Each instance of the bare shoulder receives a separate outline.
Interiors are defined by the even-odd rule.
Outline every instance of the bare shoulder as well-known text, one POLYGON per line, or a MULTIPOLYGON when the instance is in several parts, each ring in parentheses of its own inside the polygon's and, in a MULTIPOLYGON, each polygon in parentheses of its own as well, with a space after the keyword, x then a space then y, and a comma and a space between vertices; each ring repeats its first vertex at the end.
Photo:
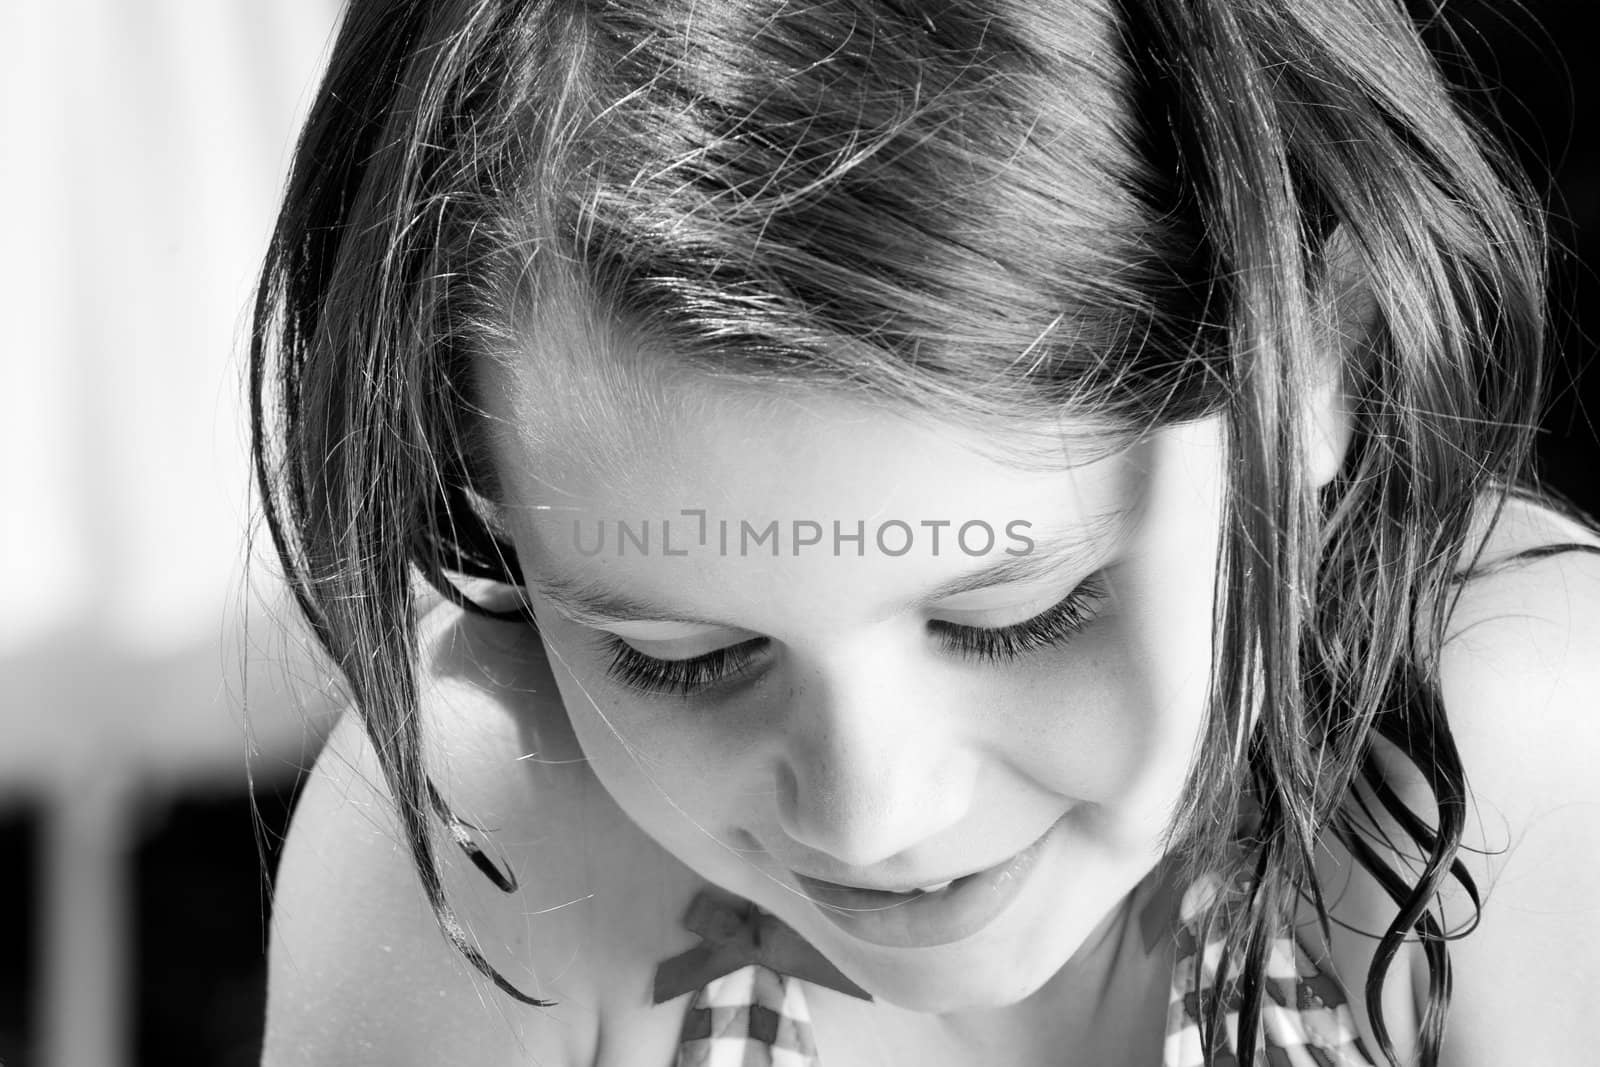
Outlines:
MULTIPOLYGON (((1600 545, 1593 532, 1536 505, 1514 499, 1497 517, 1485 511, 1474 542, 1477 568, 1464 580, 1447 626, 1440 670, 1446 712, 1470 790, 1460 859, 1482 894, 1481 924, 1468 936, 1451 942, 1453 988, 1441 1066, 1468 1067, 1493 1064, 1583 1062, 1591 1042, 1581 1029, 1582 1008, 1600 1002, 1596 973, 1578 961, 1600 959, 1600 778, 1592 770, 1600 758, 1600 554, 1560 546, 1600 545)), ((1335 921, 1327 951, 1349 990, 1357 1027, 1373 1052, 1378 1048, 1363 994, 1379 935, 1394 918, 1396 909, 1384 888, 1332 838, 1318 856, 1318 875, 1335 921)), ((1413 1059, 1429 985, 1425 956, 1415 940, 1403 944, 1379 992, 1389 1033, 1402 1063, 1413 1059)), ((1433 796, 1415 768, 1387 743, 1374 736, 1374 754, 1389 784, 1410 808, 1432 825, 1437 816, 1433 796)), ((1446 929, 1463 930, 1474 916, 1472 901, 1452 879, 1442 889, 1446 929)), ((1375 810, 1373 832, 1406 839, 1389 817, 1375 810)), ((1397 853, 1389 859, 1414 870, 1410 857, 1397 853)))
POLYGON ((1478 726, 1479 686, 1536 685, 1543 700, 1560 702, 1574 686, 1594 683, 1600 674, 1593 652, 1600 634, 1600 533, 1530 501, 1513 498, 1483 537, 1483 550, 1465 576, 1446 630, 1442 676, 1454 723, 1465 715, 1464 727, 1478 726))
POLYGON ((1486 873, 1515 862, 1548 820, 1576 817, 1593 824, 1596 811, 1579 809, 1600 802, 1593 766, 1600 753, 1600 535, 1532 503, 1513 500, 1488 536, 1479 562, 1465 579, 1447 626, 1440 667, 1445 707, 1476 804, 1475 816, 1486 835, 1499 830, 1503 854, 1485 860, 1486 873))
MULTIPOLYGON (((1509 1062, 1581 1062, 1593 1048, 1584 1020, 1600 997, 1600 874, 1600 662, 1600 555, 1596 533, 1533 503, 1513 499, 1495 523, 1450 618, 1441 663, 1442 695, 1472 796, 1462 859, 1483 893, 1479 929, 1453 944, 1454 992, 1442 1063, 1448 1067, 1509 1062)), ((1470 915, 1470 901, 1458 889, 1444 899, 1450 917, 1470 915)))
POLYGON ((600 1007, 593 968, 590 865, 573 828, 592 805, 593 787, 536 644, 512 627, 468 619, 453 608, 439 608, 423 619, 421 718, 429 773, 456 814, 472 827, 471 839, 513 884, 509 892, 493 884, 443 831, 435 834, 447 896, 468 939, 517 989, 558 1006, 526 1006, 497 989, 447 941, 427 903, 374 749, 355 714, 341 719, 310 775, 296 809, 275 885, 264 1064, 587 1064, 595 1062, 600 1007))

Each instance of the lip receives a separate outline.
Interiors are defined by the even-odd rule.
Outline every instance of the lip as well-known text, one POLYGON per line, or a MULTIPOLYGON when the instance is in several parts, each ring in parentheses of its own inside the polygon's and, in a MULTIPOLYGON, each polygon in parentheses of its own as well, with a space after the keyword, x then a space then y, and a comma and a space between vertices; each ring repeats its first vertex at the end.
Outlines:
POLYGON ((977 933, 999 918, 1022 891, 1043 847, 1060 822, 1056 822, 1028 847, 994 866, 953 880, 949 886, 934 893, 902 892, 842 885, 794 873, 801 889, 825 918, 856 938, 880 946, 898 948, 924 948, 957 942, 977 933))
POLYGON ((886 895, 911 895, 920 891, 920 887, 958 881, 982 872, 981 870, 960 876, 948 875, 941 877, 930 877, 922 881, 906 884, 907 888, 895 888, 887 886, 874 886, 856 883, 839 883, 803 874, 797 871, 792 872, 801 883, 809 892, 814 886, 818 893, 847 892, 853 891, 886 895))

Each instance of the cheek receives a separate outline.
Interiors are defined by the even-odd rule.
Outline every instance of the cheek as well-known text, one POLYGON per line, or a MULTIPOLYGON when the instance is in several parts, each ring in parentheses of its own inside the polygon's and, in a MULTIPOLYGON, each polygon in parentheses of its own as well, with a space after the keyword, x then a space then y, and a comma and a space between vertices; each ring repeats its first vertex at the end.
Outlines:
POLYGON ((665 845, 687 828, 694 831, 720 823, 722 814, 752 789, 738 780, 738 753, 744 745, 737 733, 726 728, 730 719, 689 701, 645 698, 618 687, 605 677, 603 654, 596 654, 569 623, 540 621, 552 667, 574 733, 593 773, 624 812, 665 845))
POLYGON ((1165 804, 1166 784, 1179 782, 1187 767, 1195 731, 1204 706, 1204 686, 1185 685, 1174 648, 1170 630, 1160 643, 1166 655, 1153 657, 1141 615, 1119 612, 1083 635, 1069 651, 1046 660, 1014 681, 992 685, 993 704, 998 719, 989 737, 990 746, 1046 791, 1114 809, 1129 806, 1140 808, 1165 804))
POLYGON ((1191 551, 1152 553, 1149 565, 1127 581, 1120 647, 1125 681, 1122 688, 1128 705, 1135 710, 1144 758, 1141 766, 1129 769, 1128 788, 1152 797, 1176 798, 1186 777, 1204 726, 1211 699, 1215 564, 1207 552, 1202 530, 1191 551))
POLYGON ((993 739, 1009 735, 1004 747, 1025 774, 1048 791, 1092 803, 1104 818, 1134 828, 1165 819, 1187 778, 1210 699, 1214 567, 1208 565, 1204 555, 1176 548, 1152 550, 1108 574, 1116 604, 1068 649, 1020 675, 998 694, 993 706, 1003 715, 993 739))

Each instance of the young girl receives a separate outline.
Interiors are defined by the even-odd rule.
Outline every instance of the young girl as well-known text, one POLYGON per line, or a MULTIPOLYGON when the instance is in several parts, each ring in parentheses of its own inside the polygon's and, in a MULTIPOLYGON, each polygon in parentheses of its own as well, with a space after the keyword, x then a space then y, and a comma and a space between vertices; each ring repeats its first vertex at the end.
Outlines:
POLYGON ((301 143, 259 294, 254 336, 255 452, 268 523, 300 606, 348 685, 349 705, 302 796, 277 883, 265 1057, 267 1064, 792 1065, 1577 1063, 1592 1044, 1583 1010, 1600 1002, 1595 760, 1600 757, 1600 538, 1524 488, 1542 350, 1542 248, 1527 190, 1461 114, 1403 10, 1386 0, 528 0, 355 0, 301 143))

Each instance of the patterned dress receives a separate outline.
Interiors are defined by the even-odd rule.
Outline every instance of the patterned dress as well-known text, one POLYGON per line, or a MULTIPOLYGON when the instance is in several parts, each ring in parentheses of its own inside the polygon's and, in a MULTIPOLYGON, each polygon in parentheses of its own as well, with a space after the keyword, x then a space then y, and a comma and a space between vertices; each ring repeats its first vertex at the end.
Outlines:
MULTIPOLYGON (((804 992, 806 982, 751 964, 706 984, 691 998, 674 1067, 821 1067, 804 992)), ((1376 1067, 1358 1035, 1345 992, 1333 975, 1320 972, 1302 946, 1289 936, 1274 943, 1263 985, 1262 1020, 1254 1067, 1376 1067)), ((1215 994, 1214 983, 1223 950, 1220 940, 1203 941, 1203 924, 1209 910, 1232 908, 1237 894, 1221 892, 1221 879, 1205 876, 1186 888, 1178 910, 1177 957, 1171 980, 1166 1039, 1161 1067, 1203 1067, 1199 1018, 1201 1001, 1215 994), (1195 982, 1194 965, 1197 954, 1203 962, 1199 984, 1195 982)), ((1227 1040, 1215 1067, 1237 1067, 1238 993, 1231 985, 1225 993, 1227 1040)))

